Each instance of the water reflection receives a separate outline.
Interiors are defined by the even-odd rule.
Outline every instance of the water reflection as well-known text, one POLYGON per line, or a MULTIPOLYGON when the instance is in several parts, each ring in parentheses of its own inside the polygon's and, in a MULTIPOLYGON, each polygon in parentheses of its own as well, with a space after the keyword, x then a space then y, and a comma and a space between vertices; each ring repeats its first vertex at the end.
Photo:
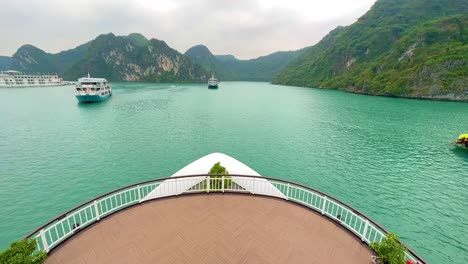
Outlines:
POLYGON ((465 162, 468 163, 468 149, 464 147, 459 146, 455 144, 453 144, 452 152, 461 159, 465 162))

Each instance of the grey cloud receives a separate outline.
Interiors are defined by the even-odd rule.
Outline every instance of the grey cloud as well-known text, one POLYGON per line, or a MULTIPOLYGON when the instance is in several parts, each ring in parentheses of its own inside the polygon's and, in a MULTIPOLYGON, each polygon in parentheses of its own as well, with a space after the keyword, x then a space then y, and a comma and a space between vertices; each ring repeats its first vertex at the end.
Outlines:
POLYGON ((100 34, 111 32, 120 35, 136 32, 142 33, 149 38, 163 39, 172 47, 182 52, 196 44, 206 44, 214 54, 233 54, 240 58, 250 58, 268 54, 280 50, 293 50, 314 44, 336 26, 350 24, 366 11, 370 6, 358 8, 349 12, 349 14, 337 20, 314 22, 297 14, 292 10, 273 9, 266 11, 261 9, 257 2, 253 0, 221 1, 211 0, 174 0, 175 8, 171 10, 158 11, 139 4, 121 0, 83 0, 79 1, 29 0, 3 2, 0 11, 0 34, 2 38, 0 45, 0 55, 12 55, 21 44, 32 44, 48 52, 56 52, 77 46, 94 38, 100 34))

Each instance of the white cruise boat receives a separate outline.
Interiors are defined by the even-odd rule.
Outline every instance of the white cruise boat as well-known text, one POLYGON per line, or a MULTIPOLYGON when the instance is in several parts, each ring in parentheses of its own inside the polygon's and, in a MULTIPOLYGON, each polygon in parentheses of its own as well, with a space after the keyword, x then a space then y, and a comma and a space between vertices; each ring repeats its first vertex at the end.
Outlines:
POLYGON ((214 89, 218 88, 218 80, 214 75, 213 73, 212 76, 208 81, 208 88, 212 88, 214 89))
POLYGON ((112 94, 112 90, 107 80, 103 78, 91 78, 88 72, 88 77, 84 77, 79 79, 75 90, 75 96, 80 103, 87 103, 100 102, 105 100, 109 98, 112 94))
POLYGON ((0 87, 34 87, 53 86, 57 86, 66 85, 70 83, 65 81, 56 74, 52 75, 48 74, 28 74, 17 71, 11 70, 6 71, 0 71, 0 87))

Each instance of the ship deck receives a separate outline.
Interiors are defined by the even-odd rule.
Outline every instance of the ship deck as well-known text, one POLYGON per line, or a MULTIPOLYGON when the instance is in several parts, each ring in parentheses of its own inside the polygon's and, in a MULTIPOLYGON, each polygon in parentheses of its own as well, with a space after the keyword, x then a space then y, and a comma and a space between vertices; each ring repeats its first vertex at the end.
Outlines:
POLYGON ((48 264, 57 263, 232 263, 357 263, 371 263, 370 258, 372 253, 365 244, 336 223, 307 208, 280 199, 242 194, 229 194, 207 194, 187 195, 151 201, 125 209, 103 219, 73 236, 49 253, 48 264))

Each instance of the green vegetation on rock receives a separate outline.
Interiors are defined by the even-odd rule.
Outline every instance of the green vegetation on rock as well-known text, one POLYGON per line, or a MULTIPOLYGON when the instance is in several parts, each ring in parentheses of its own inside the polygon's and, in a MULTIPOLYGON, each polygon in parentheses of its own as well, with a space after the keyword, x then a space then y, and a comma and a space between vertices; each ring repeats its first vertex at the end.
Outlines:
POLYGON ((273 78, 273 83, 298 86, 339 89, 360 93, 421 98, 456 100, 468 100, 468 40, 467 25, 468 1, 454 0, 378 0, 370 11, 351 26, 337 28, 316 45, 310 48, 301 56, 294 60, 280 73, 273 78))
POLYGON ((144 47, 148 45, 149 44, 149 40, 141 34, 139 33, 132 33, 127 36, 125 36, 123 37, 129 39, 137 46, 144 47))
POLYGON ((155 39, 147 40, 142 36, 138 34, 133 34, 122 37, 111 34, 101 35, 91 42, 90 46, 84 57, 65 72, 64 77, 70 80, 74 80, 89 72, 94 76, 104 77, 114 81, 136 81, 159 82, 202 82, 206 81, 208 73, 199 66, 192 62, 182 54, 171 48, 163 41, 155 39))
POLYGON ((0 70, 9 70, 11 68, 12 60, 13 60, 12 57, 4 56, 0 56, 0 70))
POLYGON ((31 45, 24 45, 18 49, 16 53, 12 56, 11 68, 28 73, 56 73, 62 75, 66 69, 70 68, 76 62, 83 57, 88 48, 89 43, 86 43, 75 48, 55 54, 47 53, 40 49, 31 45))
POLYGON ((110 34, 100 35, 96 39, 72 49, 55 54, 47 53, 31 45, 24 45, 13 55, 11 65, 13 69, 28 73, 57 73, 67 80, 76 80, 81 77, 86 76, 88 72, 93 76, 106 78, 111 81, 137 81, 160 82, 206 82, 208 74, 202 67, 192 62, 186 57, 170 47, 163 41, 154 39, 148 40, 142 34, 134 33, 127 36, 118 36, 110 34))
POLYGON ((132 33, 127 36, 118 36, 111 33, 98 36, 97 38, 75 48, 55 54, 48 53, 31 45, 22 45, 12 57, 0 57, 0 69, 13 69, 28 73, 57 73, 67 80, 75 80, 84 76, 89 72, 92 76, 106 78, 111 81, 175 82, 204 82, 214 72, 221 81, 271 81, 272 77, 285 67, 291 60, 303 53, 305 49, 296 51, 278 52, 251 60, 239 60, 231 55, 214 55, 203 45, 194 46, 182 54, 171 48, 163 41, 155 39, 149 40, 139 33, 132 33))
POLYGON ((251 60, 239 60, 231 55, 224 55, 214 56, 205 46, 199 45, 190 48, 184 55, 171 48, 163 41, 155 39, 149 40, 139 33, 133 33, 126 36, 118 36, 111 33, 101 35, 89 42, 72 49, 55 54, 51 54, 31 45, 22 45, 12 57, 0 57, 0 69, 13 69, 28 73, 57 73, 67 80, 76 80, 81 77, 86 76, 88 72, 93 76, 106 78, 111 81, 175 82, 205 82, 213 71, 221 81, 237 80, 252 81, 269 81, 294 58, 303 53, 305 49, 297 51, 278 52, 251 60))
POLYGON ((222 73, 220 72, 222 67, 221 63, 218 60, 209 50, 206 46, 202 45, 197 45, 193 47, 192 47, 185 52, 184 55, 188 57, 194 62, 200 65, 208 71, 217 71, 220 78, 222 73))
POLYGON ((297 51, 283 51, 260 57, 255 59, 245 60, 238 60, 232 55, 213 55, 206 46, 198 45, 191 48, 185 52, 186 56, 196 63, 202 66, 209 72, 214 72, 220 80, 225 81, 271 81, 274 75, 279 72, 292 60, 303 53, 306 49, 302 49, 297 51))
POLYGON ((44 251, 36 252, 37 242, 35 239, 27 239, 25 240, 20 240, 12 243, 9 248, 2 252, 0 252, 0 263, 5 264, 40 264, 45 262, 47 255, 44 251))

